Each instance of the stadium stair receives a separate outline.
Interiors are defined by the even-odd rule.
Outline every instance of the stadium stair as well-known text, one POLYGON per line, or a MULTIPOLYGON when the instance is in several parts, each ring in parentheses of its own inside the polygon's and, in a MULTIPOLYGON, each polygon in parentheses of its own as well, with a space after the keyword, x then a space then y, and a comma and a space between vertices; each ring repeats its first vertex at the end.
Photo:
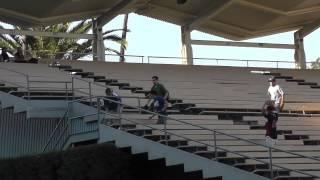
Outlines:
POLYGON ((314 82, 306 82, 306 80, 302 79, 297 79, 292 76, 281 75, 281 73, 265 73, 262 75, 274 76, 274 78, 279 79, 283 79, 288 82, 295 82, 298 84, 296 85, 305 86, 309 86, 311 88, 316 89, 320 89, 320 85, 319 87, 318 83, 314 82))
MULTIPOLYGON (((70 72, 70 74, 82 76, 80 77, 85 78, 90 78, 94 80, 94 82, 100 82, 105 83, 105 85, 111 86, 115 86, 119 87, 120 90, 129 90, 133 93, 142 94, 144 94, 146 97, 149 92, 148 90, 145 90, 141 87, 131 86, 130 83, 120 82, 116 79, 109 79, 104 76, 96 76, 95 77, 94 72, 86 72, 82 69, 73 69, 72 66, 66 65, 48 65, 51 67, 58 68, 65 71, 70 72)), ((185 110, 191 107, 195 107, 196 105, 192 103, 183 103, 183 101, 184 100, 171 98, 169 101, 172 105, 169 109, 175 110, 179 110, 181 112, 185 112, 185 110)))

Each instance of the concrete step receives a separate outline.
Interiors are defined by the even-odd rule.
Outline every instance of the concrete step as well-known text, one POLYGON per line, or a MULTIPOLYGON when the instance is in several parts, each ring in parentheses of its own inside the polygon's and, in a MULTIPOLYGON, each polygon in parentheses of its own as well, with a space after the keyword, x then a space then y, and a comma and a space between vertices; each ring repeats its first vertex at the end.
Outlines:
POLYGON ((152 130, 150 129, 127 129, 126 131, 129 133, 139 136, 149 135, 152 134, 152 130))
POLYGON ((266 73, 268 72, 264 73, 263 75, 270 76, 281 76, 281 73, 270 72, 266 73))
POLYGON ((105 79, 105 76, 99 76, 93 75, 89 75, 85 78, 90 78, 94 80, 96 83, 97 81, 98 80, 105 79))
POLYGON ((58 70, 65 69, 70 69, 73 67, 69 65, 58 65, 56 66, 50 66, 52 67, 56 67, 60 69, 58 70))
MULTIPOLYGON (((136 125, 134 124, 122 124, 121 127, 123 129, 135 129, 136 127, 136 125)), ((116 128, 116 129, 120 128, 120 125, 113 125, 110 127, 116 128)))
POLYGON ((278 79, 283 79, 288 80, 289 79, 293 79, 293 77, 291 76, 276 76, 273 78, 278 79))
POLYGON ((279 176, 274 179, 276 180, 314 180, 314 178, 312 177, 308 177, 300 176, 302 177, 296 176, 297 177, 289 176, 279 176))
POLYGON ((199 151, 207 151, 207 146, 200 146, 194 145, 196 146, 180 146, 177 148, 191 153, 193 153, 199 151))
POLYGON ((143 88, 141 87, 127 86, 123 86, 119 89, 124 90, 132 90, 130 91, 135 92, 137 90, 143 90, 143 88))
POLYGON ((187 108, 193 107, 197 106, 193 103, 175 103, 173 104, 172 105, 173 109, 174 108, 183 110, 187 108))
POLYGON ((320 86, 318 85, 311 85, 310 87, 314 89, 320 89, 320 86))
POLYGON ((94 73, 92 72, 76 72, 75 75, 79 75, 83 78, 85 78, 90 75, 94 75, 94 73))
MULTIPOLYGON (((166 136, 164 135, 144 135, 143 137, 150 140, 155 141, 159 141, 167 139, 166 138, 166 136)), ((168 141, 170 138, 170 137, 168 134, 167 137, 168 141)))
MULTIPOLYGON (((254 173, 259 175, 262 176, 270 178, 271 177, 271 173, 269 169, 259 170, 260 169, 252 171, 254 172, 254 173)), ((286 170, 281 170, 277 169, 273 171, 273 177, 282 176, 288 176, 290 175, 290 171, 286 170)))
POLYGON ((115 79, 99 79, 95 82, 102 82, 106 84, 107 85, 111 83, 116 83, 119 81, 115 79))
POLYGON ((108 84, 110 86, 118 86, 121 90, 121 87, 126 86, 130 86, 130 84, 128 83, 121 83, 117 82, 113 82, 108 84))
POLYGON ((72 69, 67 68, 69 69, 64 69, 64 71, 71 72, 75 72, 75 73, 79 72, 83 72, 83 70, 81 69, 74 69, 70 68, 72 69))
POLYGON ((162 144, 165 144, 172 147, 189 146, 188 145, 188 141, 184 140, 166 140, 168 141, 164 140, 160 140, 162 141, 158 141, 162 144))
POLYGON ((301 79, 286 79, 287 82, 299 82, 297 83, 301 82, 305 82, 305 80, 301 79))
POLYGON ((320 140, 303 140, 304 145, 320 145, 320 140))
POLYGON ((309 139, 309 136, 307 135, 300 135, 292 134, 290 135, 284 135, 284 138, 287 140, 298 140, 309 139))
POLYGON ((249 121, 251 120, 246 121, 240 120, 235 120, 233 124, 236 125, 250 125, 251 126, 256 125, 257 126, 258 125, 258 121, 253 121, 255 120, 249 121))
POLYGON ((265 130, 265 126, 263 125, 253 125, 249 127, 251 128, 249 129, 254 130, 265 130))
POLYGON ((232 165, 241 163, 245 163, 245 158, 241 157, 220 157, 219 156, 218 161, 225 164, 232 165))
MULTIPOLYGON (((198 151, 194 153, 194 154, 210 159, 214 159, 216 155, 215 151, 198 151)), ((226 152, 218 151, 217 154, 218 157, 226 157, 227 153, 226 152)))
POLYGON ((146 95, 150 93, 150 91, 148 90, 136 90, 132 92, 134 93, 141 94, 145 94, 146 95))
POLYGON ((304 85, 317 86, 318 84, 314 82, 298 82, 298 85, 304 85))
POLYGON ((242 169, 250 172, 261 169, 268 169, 269 167, 269 165, 267 164, 253 164, 241 163, 237 163, 239 164, 234 164, 234 166, 240 169, 242 169))
POLYGON ((179 103, 183 103, 183 100, 181 99, 174 98, 170 98, 168 101, 169 103, 174 104, 179 103))

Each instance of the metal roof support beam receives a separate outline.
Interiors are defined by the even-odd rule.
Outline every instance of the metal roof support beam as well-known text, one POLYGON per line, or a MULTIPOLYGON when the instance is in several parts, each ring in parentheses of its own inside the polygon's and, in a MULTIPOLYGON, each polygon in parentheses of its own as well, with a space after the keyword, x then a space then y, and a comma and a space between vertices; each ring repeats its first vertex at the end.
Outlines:
POLYGON ((263 48, 268 48, 285 49, 295 49, 295 45, 289 44, 281 44, 265 43, 261 43, 243 42, 225 41, 217 41, 199 40, 191 40, 191 44, 196 45, 201 45, 220 46, 227 46, 240 47, 244 47, 263 48))
POLYGON ((138 0, 123 0, 117 4, 111 9, 105 13, 98 17, 97 22, 97 28, 102 27, 107 23, 112 20, 112 19, 118 15, 119 15, 119 12, 123 10, 129 6, 130 5, 136 2, 138 0))
POLYGON ((225 3, 218 7, 211 8, 213 7, 206 9, 208 10, 202 11, 202 13, 198 15, 200 16, 194 19, 194 20, 188 23, 188 24, 192 29, 192 26, 195 26, 202 23, 204 21, 208 19, 212 18, 216 16, 231 5, 232 5, 233 1, 234 0, 227 0, 225 3))
POLYGON ((6 29, 0 29, 0 34, 17 35, 37 36, 48 37, 64 38, 81 39, 92 39, 94 38, 93 34, 80 34, 64 33, 50 32, 34 31, 24 30, 6 29))
POLYGON ((315 21, 302 27, 303 28, 299 30, 303 39, 305 37, 307 36, 311 33, 316 30, 320 27, 320 19, 319 19, 315 21))
POLYGON ((306 57, 304 48, 304 44, 303 40, 304 36, 303 35, 303 31, 300 30, 294 33, 295 51, 294 57, 295 59, 296 68, 299 69, 306 69, 306 57))
POLYGON ((182 48, 181 52, 182 56, 182 64, 193 65, 193 53, 191 41, 191 32, 192 30, 187 26, 182 26, 181 28, 181 32, 182 48))

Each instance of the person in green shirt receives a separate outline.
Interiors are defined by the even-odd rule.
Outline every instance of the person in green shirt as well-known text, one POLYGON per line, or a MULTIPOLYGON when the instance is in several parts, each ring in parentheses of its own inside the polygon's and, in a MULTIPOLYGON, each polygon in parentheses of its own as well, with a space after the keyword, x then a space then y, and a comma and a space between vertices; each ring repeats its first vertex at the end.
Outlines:
MULTIPOLYGON (((159 82, 159 77, 157 76, 153 76, 152 79, 153 85, 150 91, 150 92, 152 91, 156 92, 155 96, 160 96, 164 98, 166 102, 167 103, 168 103, 169 95, 169 93, 167 89, 160 83, 159 82)), ((151 99, 149 99, 145 106, 143 107, 146 109, 151 101, 153 100, 151 99)), ((148 97, 150 98, 150 94, 146 97, 148 97)))

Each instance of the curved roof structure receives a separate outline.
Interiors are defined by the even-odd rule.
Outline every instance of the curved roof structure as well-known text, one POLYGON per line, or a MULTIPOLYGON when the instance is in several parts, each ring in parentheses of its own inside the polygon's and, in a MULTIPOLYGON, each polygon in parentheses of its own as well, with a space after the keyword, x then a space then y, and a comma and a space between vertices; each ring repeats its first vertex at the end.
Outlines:
POLYGON ((1 2, 0 15, 0 20, 12 24, 27 26, 32 26, 42 24, 49 24, 66 21, 70 21, 100 16, 109 17, 126 12, 135 12, 138 14, 154 18, 179 25, 190 25, 193 29, 224 37, 233 40, 240 40, 282 32, 299 29, 308 25, 313 28, 318 27, 320 14, 320 0, 188 0, 183 4, 177 4, 177 0, 76 0, 28 0, 28 1, 14 0, 1 2))

